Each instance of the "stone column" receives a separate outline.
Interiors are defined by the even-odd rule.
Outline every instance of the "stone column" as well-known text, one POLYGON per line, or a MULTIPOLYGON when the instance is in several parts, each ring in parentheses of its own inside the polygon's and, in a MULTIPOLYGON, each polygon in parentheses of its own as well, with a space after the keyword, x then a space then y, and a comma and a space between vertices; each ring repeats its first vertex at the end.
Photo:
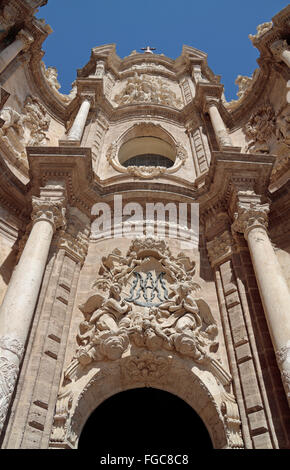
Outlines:
POLYGON ((283 61, 289 68, 290 66, 290 51, 286 40, 278 40, 276 41, 270 45, 270 49, 273 55, 278 62, 283 61))
POLYGON ((17 35, 15 41, 3 50, 0 54, 0 73, 6 68, 13 59, 17 56, 19 52, 23 50, 27 50, 30 45, 34 39, 30 33, 22 29, 17 35))
POLYGON ((0 427, 0 433, 3 427, 17 378, 20 364, 24 353, 25 346, 38 297, 41 284, 54 231, 65 223, 64 216, 64 197, 47 197, 47 192, 38 198, 33 196, 32 203, 33 207, 32 216, 33 225, 25 246, 17 266, 12 276, 2 304, 0 310, 0 427))
POLYGON ((248 243, 249 249, 266 318, 271 337, 276 355, 277 361, 281 374, 289 405, 290 407, 290 295, 288 287, 267 232, 269 205, 265 204, 261 205, 257 204, 240 204, 232 227, 235 231, 243 233, 248 243))
POLYGON ((83 95, 82 100, 82 102, 73 124, 70 130, 68 135, 68 139, 69 141, 73 141, 80 142, 82 137, 87 118, 91 105, 93 99, 93 95, 83 95))
POLYGON ((226 127, 220 114, 218 108, 218 100, 213 98, 209 98, 211 99, 206 99, 205 110, 209 114, 211 121, 213 127, 215 132, 216 137, 221 148, 228 146, 232 147, 233 145, 227 131, 226 127))

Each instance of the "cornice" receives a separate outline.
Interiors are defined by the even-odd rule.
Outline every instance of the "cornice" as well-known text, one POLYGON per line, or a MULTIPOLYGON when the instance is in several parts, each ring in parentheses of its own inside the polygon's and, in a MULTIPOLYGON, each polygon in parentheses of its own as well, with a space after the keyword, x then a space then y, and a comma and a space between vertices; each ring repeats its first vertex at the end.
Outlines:
POLYGON ((22 220, 26 219, 28 215, 30 210, 29 206, 30 206, 29 202, 27 199, 28 186, 21 182, 13 173, 8 166, 0 152, 0 172, 1 176, 0 191, 0 204, 7 208, 9 210, 16 216, 22 220))
POLYGON ((217 152, 213 151, 211 165, 204 186, 197 191, 197 197, 196 202, 200 203, 200 214, 210 210, 215 205, 229 207, 235 188, 242 187, 244 191, 254 192, 255 194, 268 197, 268 188, 269 180, 273 165, 275 160, 275 156, 270 156, 224 152, 217 152))
POLYGON ((69 204, 78 208, 87 215, 90 216, 92 206, 96 201, 98 197, 97 193, 93 188, 93 180, 94 176, 91 164, 91 149, 80 147, 46 147, 26 147, 30 170, 30 193, 33 195, 38 193, 41 187, 44 187, 51 180, 55 181, 60 180, 65 182, 68 199, 69 204))

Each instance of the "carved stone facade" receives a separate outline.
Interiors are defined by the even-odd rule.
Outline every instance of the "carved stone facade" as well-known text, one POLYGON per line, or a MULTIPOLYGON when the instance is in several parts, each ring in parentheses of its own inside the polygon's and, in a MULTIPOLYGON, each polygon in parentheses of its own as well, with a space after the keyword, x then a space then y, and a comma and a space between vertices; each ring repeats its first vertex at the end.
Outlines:
POLYGON ((227 104, 219 77, 208 67, 206 53, 185 45, 177 61, 148 51, 119 59, 112 44, 93 48, 89 62, 79 70, 70 95, 61 95, 56 68, 43 66, 41 45, 52 29, 32 15, 46 1, 4 0, 0 12, 2 49, 0 53, 1 94, 0 129, 1 156, 0 213, 0 444, 3 449, 77 449, 88 419, 108 397, 130 389, 148 387, 167 391, 188 403, 200 417, 215 449, 271 449, 290 448, 289 406, 290 346, 290 267, 289 218, 290 214, 289 155, 289 39, 290 7, 285 8, 270 21, 258 27, 251 43, 260 50, 259 67, 251 77, 237 76, 238 99, 227 104))

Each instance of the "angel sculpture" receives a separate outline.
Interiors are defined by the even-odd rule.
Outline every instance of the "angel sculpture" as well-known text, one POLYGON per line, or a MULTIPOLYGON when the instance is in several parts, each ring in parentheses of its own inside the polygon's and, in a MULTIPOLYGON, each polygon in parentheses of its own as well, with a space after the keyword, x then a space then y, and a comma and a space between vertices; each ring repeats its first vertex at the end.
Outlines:
POLYGON ((85 320, 80 325, 80 331, 77 337, 77 341, 80 346, 77 352, 77 356, 83 364, 88 363, 92 360, 98 358, 98 347, 101 343, 102 339, 107 340, 111 337, 115 337, 114 344, 115 344, 119 335, 120 341, 123 342, 122 336, 126 335, 125 328, 127 324, 126 319, 123 317, 132 310, 132 306, 120 298, 121 287, 116 283, 110 285, 108 298, 105 298, 99 292, 89 297, 85 304, 80 306, 80 310, 85 314, 85 320))
POLYGON ((121 256, 121 252, 116 248, 109 256, 102 258, 100 267, 99 274, 111 279, 115 282, 120 282, 125 283, 128 278, 135 267, 149 259, 147 258, 138 260, 136 252, 131 252, 129 257, 125 257, 121 256))
POLYGON ((164 340, 164 347, 167 349, 175 349, 182 354, 187 355, 200 362, 207 357, 209 353, 216 352, 218 348, 218 343, 214 340, 218 332, 215 321, 206 302, 202 299, 194 299, 191 293, 198 290, 199 286, 192 282, 179 282, 173 286, 173 294, 171 298, 162 303, 157 307, 150 309, 149 313, 149 317, 144 324, 145 330, 151 331, 151 336, 150 341, 153 342, 152 329, 156 335, 164 340))

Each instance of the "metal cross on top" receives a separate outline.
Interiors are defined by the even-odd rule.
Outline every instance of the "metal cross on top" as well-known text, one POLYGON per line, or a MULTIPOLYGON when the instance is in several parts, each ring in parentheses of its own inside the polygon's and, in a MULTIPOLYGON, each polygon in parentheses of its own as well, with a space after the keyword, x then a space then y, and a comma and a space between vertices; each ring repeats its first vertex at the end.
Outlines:
POLYGON ((153 51, 157 49, 155 48, 153 48, 149 46, 144 47, 146 48, 142 48, 140 49, 146 52, 144 53, 149 53, 153 54, 152 50, 153 51))

